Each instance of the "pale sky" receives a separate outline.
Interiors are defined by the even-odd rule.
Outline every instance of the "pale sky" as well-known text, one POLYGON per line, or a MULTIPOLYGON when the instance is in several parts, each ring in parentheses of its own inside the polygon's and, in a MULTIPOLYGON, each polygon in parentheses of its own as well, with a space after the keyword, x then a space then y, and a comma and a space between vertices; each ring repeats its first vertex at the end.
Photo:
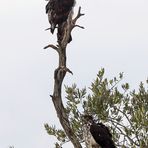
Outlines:
MULTIPOLYGON (((17 148, 52 148, 53 138, 49 136, 44 129, 43 123, 55 124, 59 125, 51 99, 48 95, 52 94, 53 86, 53 73, 55 68, 57 68, 57 53, 51 49, 43 50, 43 47, 51 43, 55 43, 55 37, 48 32, 43 31, 49 26, 45 10, 46 1, 42 0, 22 0, 4 1, 0 0, 0 5, 0 87, 0 116, 1 120, 0 125, 0 148, 7 148, 11 145, 13 145, 17 148)), ((68 85, 73 83, 77 83, 79 87, 89 87, 90 83, 94 80, 98 71, 102 67, 106 69, 106 76, 110 78, 117 76, 119 72, 124 72, 125 77, 124 81, 129 82, 132 88, 137 88, 140 81, 145 81, 148 76, 148 0, 78 0, 76 6, 76 11, 80 4, 85 15, 85 16, 79 19, 78 24, 84 26, 85 30, 77 28, 73 31, 73 42, 70 43, 67 50, 67 66, 73 71, 74 75, 67 74, 63 84, 68 85)), ((68 148, 68 145, 63 148, 68 148)))

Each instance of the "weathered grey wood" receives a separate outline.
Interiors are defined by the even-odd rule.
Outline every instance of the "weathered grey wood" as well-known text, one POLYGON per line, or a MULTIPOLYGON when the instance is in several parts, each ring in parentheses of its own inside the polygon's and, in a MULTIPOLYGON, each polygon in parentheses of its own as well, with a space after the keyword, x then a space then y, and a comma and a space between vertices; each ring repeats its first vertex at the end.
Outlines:
POLYGON ((66 66, 66 50, 68 42, 71 32, 74 27, 77 27, 84 28, 76 24, 76 22, 79 17, 83 15, 85 15, 80 13, 81 8, 80 7, 77 15, 73 20, 72 17, 72 13, 69 15, 67 23, 65 25, 64 35, 63 39, 57 46, 50 44, 43 49, 45 49, 50 47, 57 51, 59 56, 59 65, 57 69, 55 69, 54 74, 54 86, 53 95, 51 95, 54 106, 56 110, 57 115, 62 126, 66 134, 72 143, 74 147, 75 148, 82 148, 82 147, 78 139, 75 134, 72 130, 71 126, 70 125, 69 119, 67 114, 66 114, 62 99, 62 83, 65 76, 67 72, 72 73, 66 66))

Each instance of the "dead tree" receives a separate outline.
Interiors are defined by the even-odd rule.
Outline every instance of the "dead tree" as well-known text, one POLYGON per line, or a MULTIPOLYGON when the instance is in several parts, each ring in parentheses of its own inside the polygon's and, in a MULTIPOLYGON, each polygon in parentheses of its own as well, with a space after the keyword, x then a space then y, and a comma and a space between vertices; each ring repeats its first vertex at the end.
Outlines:
POLYGON ((50 95, 52 99, 54 106, 56 110, 57 115, 62 126, 64 130, 70 141, 71 141, 75 148, 82 148, 82 147, 78 139, 75 134, 72 130, 70 126, 70 122, 69 121, 68 116, 65 111, 65 109, 63 103, 61 91, 62 89, 62 83, 65 76, 67 72, 71 73, 72 75, 72 71, 66 67, 66 50, 69 38, 72 30, 76 27, 83 28, 82 26, 76 25, 76 21, 83 15, 85 15, 81 13, 81 7, 79 7, 78 13, 76 17, 73 20, 72 15, 72 13, 69 14, 67 21, 64 27, 64 35, 61 41, 57 43, 59 44, 57 45, 49 44, 48 46, 44 47, 44 49, 51 48, 55 50, 58 54, 59 60, 59 65, 57 69, 55 69, 54 74, 54 86, 53 95, 50 95))

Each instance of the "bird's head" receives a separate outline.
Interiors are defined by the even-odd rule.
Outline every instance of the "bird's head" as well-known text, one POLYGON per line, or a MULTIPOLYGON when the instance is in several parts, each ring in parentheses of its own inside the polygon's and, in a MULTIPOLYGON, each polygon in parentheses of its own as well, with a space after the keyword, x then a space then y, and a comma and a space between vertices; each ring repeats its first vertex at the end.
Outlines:
POLYGON ((83 115, 82 118, 83 116, 83 120, 84 124, 90 125, 95 122, 94 121, 94 120, 92 115, 86 114, 88 115, 83 115))

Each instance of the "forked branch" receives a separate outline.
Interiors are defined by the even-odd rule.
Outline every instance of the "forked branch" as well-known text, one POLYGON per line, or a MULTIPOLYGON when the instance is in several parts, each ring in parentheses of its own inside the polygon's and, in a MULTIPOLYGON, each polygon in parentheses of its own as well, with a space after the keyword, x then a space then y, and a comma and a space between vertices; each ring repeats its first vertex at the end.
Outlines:
POLYGON ((78 18, 79 19, 81 16, 86 15, 81 13, 81 8, 80 6, 77 14, 77 15, 73 20, 73 24, 75 24, 78 18))
POLYGON ((62 41, 58 42, 58 45, 56 46, 52 44, 50 44, 43 49, 45 49, 50 48, 48 47, 52 48, 58 52, 59 58, 59 65, 57 69, 55 69, 54 74, 54 86, 53 95, 50 95, 52 99, 57 115, 62 126, 67 136, 74 146, 74 148, 82 148, 82 147, 77 137, 73 131, 71 127, 71 126, 68 115, 67 116, 66 110, 63 104, 62 95, 62 83, 64 79, 67 72, 73 74, 71 70, 66 67, 66 50, 68 42, 71 32, 74 27, 76 27, 85 28, 75 24, 78 18, 85 14, 81 14, 81 7, 80 7, 77 15, 73 20, 72 17, 72 13, 70 13, 67 21, 64 26, 64 33, 62 41))
POLYGON ((46 46, 45 45, 44 49, 51 48, 52 48, 57 51, 58 51, 58 47, 52 44, 50 44, 46 46))

